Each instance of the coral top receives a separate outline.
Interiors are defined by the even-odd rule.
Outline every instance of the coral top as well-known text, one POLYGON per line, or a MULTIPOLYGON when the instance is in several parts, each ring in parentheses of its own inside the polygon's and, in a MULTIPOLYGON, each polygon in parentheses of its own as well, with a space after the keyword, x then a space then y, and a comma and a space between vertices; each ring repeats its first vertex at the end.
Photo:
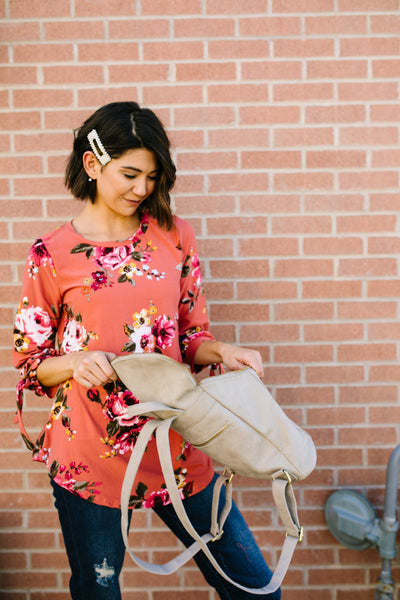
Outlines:
MULTIPOLYGON (((126 466, 137 437, 147 418, 143 417, 128 418, 127 407, 139 401, 119 380, 105 386, 88 389, 71 379, 52 389, 42 387, 36 377, 37 366, 48 357, 77 351, 102 350, 120 355, 131 352, 160 352, 194 368, 193 358, 200 343, 207 339, 214 339, 208 329, 208 319, 194 234, 190 224, 175 216, 175 229, 168 231, 161 229, 155 220, 145 214, 137 234, 123 242, 94 242, 85 239, 68 223, 37 240, 31 248, 24 275, 22 297, 16 314, 14 364, 22 371, 17 390, 18 416, 22 435, 35 460, 44 462, 55 482, 85 499, 99 504, 120 507, 120 493, 126 466), (24 387, 54 399, 48 421, 35 443, 31 441, 22 423, 22 404, 24 387)), ((171 454, 179 488, 184 498, 203 489, 211 480, 213 471, 209 458, 186 442, 175 432, 170 433, 171 454)), ((150 440, 132 491, 131 505, 138 508, 170 503, 159 464, 155 442, 150 440)))

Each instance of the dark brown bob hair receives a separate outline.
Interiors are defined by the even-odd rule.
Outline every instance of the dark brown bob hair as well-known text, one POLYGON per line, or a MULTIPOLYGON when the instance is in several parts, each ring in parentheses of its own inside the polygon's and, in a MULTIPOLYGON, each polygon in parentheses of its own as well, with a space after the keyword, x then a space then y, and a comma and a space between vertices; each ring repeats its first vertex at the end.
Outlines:
POLYGON ((156 159, 159 170, 154 191, 139 208, 139 217, 145 212, 156 219, 160 225, 168 230, 173 227, 173 222, 170 197, 169 193, 175 183, 176 169, 170 154, 170 142, 161 122, 152 110, 140 107, 136 102, 113 102, 100 108, 87 119, 74 133, 74 139, 73 150, 68 160, 65 176, 65 185, 77 199, 95 201, 96 193, 96 182, 89 180, 83 165, 83 153, 92 150, 87 135, 95 128, 106 151, 113 158, 120 158, 126 151, 139 148, 145 148, 153 153, 156 159))

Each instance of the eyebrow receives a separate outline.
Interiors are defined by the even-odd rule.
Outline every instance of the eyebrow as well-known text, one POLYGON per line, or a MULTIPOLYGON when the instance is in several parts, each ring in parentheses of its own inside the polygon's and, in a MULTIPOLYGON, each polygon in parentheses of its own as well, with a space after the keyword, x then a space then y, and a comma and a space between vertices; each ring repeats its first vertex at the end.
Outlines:
MULTIPOLYGON (((129 166, 123 166, 120 168, 137 172, 138 173, 142 173, 144 172, 140 169, 135 167, 129 166)), ((149 174, 156 173, 160 170, 157 168, 150 172, 149 174)))

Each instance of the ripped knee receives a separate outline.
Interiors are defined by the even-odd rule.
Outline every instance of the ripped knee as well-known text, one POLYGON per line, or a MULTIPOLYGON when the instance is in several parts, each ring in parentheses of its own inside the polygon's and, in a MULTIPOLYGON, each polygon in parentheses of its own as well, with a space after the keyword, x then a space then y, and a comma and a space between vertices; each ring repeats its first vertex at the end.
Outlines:
POLYGON ((96 578, 96 583, 103 587, 108 587, 112 582, 115 576, 115 569, 113 566, 109 566, 106 558, 104 558, 102 564, 98 564, 94 565, 94 569, 96 578))

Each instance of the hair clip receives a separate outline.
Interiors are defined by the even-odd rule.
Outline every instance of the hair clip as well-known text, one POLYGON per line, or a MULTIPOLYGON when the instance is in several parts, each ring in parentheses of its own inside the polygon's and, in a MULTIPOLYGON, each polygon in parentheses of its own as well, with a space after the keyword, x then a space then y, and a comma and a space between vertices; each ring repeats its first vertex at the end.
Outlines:
POLYGON ((104 166, 111 161, 111 157, 105 149, 102 143, 96 130, 94 128, 87 136, 87 138, 93 151, 100 163, 104 166))

